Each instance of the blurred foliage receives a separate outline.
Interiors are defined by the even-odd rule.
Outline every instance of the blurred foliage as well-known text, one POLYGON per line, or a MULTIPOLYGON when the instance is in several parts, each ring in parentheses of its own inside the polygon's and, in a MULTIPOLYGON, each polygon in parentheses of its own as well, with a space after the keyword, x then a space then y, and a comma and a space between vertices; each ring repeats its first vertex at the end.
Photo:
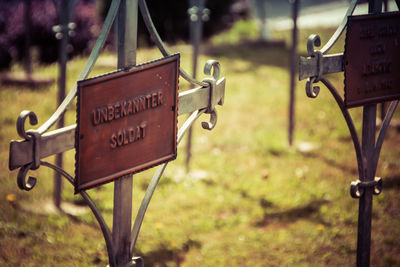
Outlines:
MULTIPOLYGON (((24 27, 24 14, 25 2, 21 0, 0 0, 0 69, 8 69, 13 60, 20 61, 25 57, 24 42, 26 31, 24 27)), ((60 0, 37 0, 32 2, 32 21, 30 33, 31 37, 31 46, 36 48, 35 59, 42 63, 50 63, 56 61, 58 56, 58 42, 52 27, 58 24, 60 0)), ((102 17, 104 20, 111 0, 96 1, 79 0, 74 10, 71 21, 77 25, 70 39, 68 51, 70 57, 87 52, 91 47, 92 42, 97 36, 100 30, 102 17)), ((149 12, 162 39, 170 43, 189 39, 189 20, 187 12, 189 5, 189 1, 160 1, 148 1, 149 12)), ((231 26, 236 19, 246 13, 244 9, 231 9, 232 4, 239 1, 231 0, 222 0, 218 1, 208 1, 206 5, 211 11, 210 20, 204 23, 204 37, 206 38, 231 26)), ((139 18, 139 44, 148 46, 152 43, 140 15, 139 18)), ((111 34, 108 43, 113 46, 111 34)))
MULTIPOLYGON (((52 27, 59 24, 60 0, 36 0, 32 2, 30 33, 31 39, 31 46, 37 51, 35 54, 37 60, 42 63, 48 63, 55 62, 58 57, 58 41, 52 27)), ((24 48, 26 31, 24 25, 24 15, 25 1, 19 0, 0 0, 0 69, 10 67, 11 61, 15 60, 19 61, 23 59, 25 52, 24 48)), ((93 2, 89 1, 81 0, 76 4, 71 21, 77 25, 70 37, 68 52, 70 57, 87 52, 91 49, 91 45, 94 38, 96 38, 100 30, 101 24, 93 2)))
MULTIPOLYGON (((167 42, 172 43, 182 40, 188 41, 189 37, 189 18, 187 10, 189 9, 189 0, 174 1, 152 0, 146 1, 151 16, 155 26, 162 39, 167 42)), ((224 0, 212 1, 206 1, 206 6, 210 11, 210 16, 208 21, 204 22, 203 34, 205 39, 232 26, 233 22, 246 14, 246 10, 244 9, 231 8, 234 3, 242 1, 234 0, 224 0)), ((141 16, 139 16, 139 26, 138 30, 139 34, 139 43, 146 45, 151 45, 152 43, 148 34, 141 16)), ((98 4, 101 15, 104 19, 111 1, 112 0, 101 0, 98 4)))

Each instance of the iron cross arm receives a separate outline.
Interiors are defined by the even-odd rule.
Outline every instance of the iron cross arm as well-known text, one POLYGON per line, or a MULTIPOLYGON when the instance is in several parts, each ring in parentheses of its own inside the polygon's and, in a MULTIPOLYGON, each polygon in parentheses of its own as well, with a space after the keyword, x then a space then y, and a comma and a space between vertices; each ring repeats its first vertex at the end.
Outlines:
MULTIPOLYGON (((39 160, 43 158, 70 150, 75 147, 75 136, 76 124, 45 133, 37 138, 31 138, 23 140, 11 141, 10 146, 9 165, 9 169, 12 170, 22 167, 35 161, 35 155, 39 156, 39 160)), ((181 115, 194 112, 195 110, 208 109, 210 104, 213 106, 217 105, 223 105, 225 90, 225 78, 222 78, 216 81, 216 85, 213 89, 209 86, 200 87, 185 91, 179 94, 178 109, 178 115, 181 115)))
POLYGON ((325 74, 340 72, 344 71, 344 57, 343 53, 338 54, 324 55, 320 53, 315 53, 315 55, 308 57, 300 57, 299 68, 299 81, 307 78, 316 77, 320 77, 325 74))
POLYGON ((223 105, 224 101, 225 89, 225 78, 222 78, 216 81, 215 89, 211 86, 205 87, 200 87, 185 91, 179 94, 178 111, 178 115, 180 115, 193 112, 193 111, 208 108, 209 106, 213 107, 218 104, 219 105, 223 105), (213 90, 213 92, 210 91, 213 90))

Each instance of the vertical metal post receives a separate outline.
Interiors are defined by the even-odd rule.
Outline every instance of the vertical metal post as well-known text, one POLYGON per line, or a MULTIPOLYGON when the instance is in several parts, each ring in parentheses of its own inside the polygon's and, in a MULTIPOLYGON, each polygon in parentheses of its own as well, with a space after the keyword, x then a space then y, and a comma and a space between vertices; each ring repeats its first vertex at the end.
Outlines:
POLYGON ((24 56, 24 67, 25 73, 28 79, 30 79, 32 74, 31 57, 30 49, 31 47, 31 34, 32 16, 31 18, 32 13, 31 11, 32 7, 31 0, 25 0, 24 15, 24 27, 25 31, 24 56))
POLYGON ((194 12, 189 14, 190 20, 190 37, 193 48, 193 77, 196 78, 197 68, 197 61, 199 52, 199 48, 202 36, 202 13, 205 6, 205 0, 191 0, 189 5, 197 11, 195 14, 194 12))
MULTIPOLYGON (((373 193, 374 187, 365 187, 362 195, 359 200, 358 232, 357 239, 357 267, 366 267, 370 266, 370 256, 371 234, 372 204, 373 193)), ((368 104, 363 107, 362 143, 362 156, 364 164, 364 173, 360 175, 360 180, 363 182, 374 182, 375 170, 372 163, 373 159, 375 144, 376 118, 377 104, 368 104)), ((380 13, 382 8, 382 0, 369 0, 369 13, 380 13)))
POLYGON ((289 145, 291 146, 293 142, 293 135, 295 124, 294 118, 295 116, 295 79, 297 68, 297 31, 297 21, 299 5, 300 0, 289 0, 292 4, 292 16, 293 20, 292 41, 292 45, 290 59, 290 89, 289 112, 289 127, 288 131, 289 145))
POLYGON ((382 8, 383 0, 369 0, 368 13, 371 14, 378 14, 382 12, 382 8))
MULTIPOLYGON (((113 223, 113 241, 116 257, 117 266, 125 266, 131 262, 132 256, 130 252, 130 240, 132 220, 132 192, 133 178, 131 174, 117 179, 114 184, 114 200, 113 223)), ((137 32, 138 2, 137 0, 123 0, 120 5, 117 23, 118 23, 118 69, 128 66, 136 65, 137 32)))
MULTIPOLYGON (((193 48, 193 78, 196 78, 199 49, 202 37, 203 20, 204 20, 203 16, 207 16, 207 14, 203 13, 205 9, 205 0, 189 0, 189 8, 188 12, 190 24, 190 38, 193 48)), ((190 170, 191 151, 192 143, 193 127, 190 127, 188 133, 188 139, 186 149, 186 171, 189 172, 190 170)))
MULTIPOLYGON (((67 53, 67 48, 69 36, 69 31, 68 26, 70 15, 70 9, 68 0, 62 0, 61 5, 59 11, 59 24, 61 27, 61 37, 59 45, 58 67, 59 71, 58 83, 57 106, 61 104, 65 97, 66 85, 66 75, 67 53)), ((54 172, 54 187, 53 194, 54 204, 59 210, 61 205, 62 181, 61 176, 58 172, 54 172)), ((62 169, 63 161, 62 153, 58 153, 55 160, 56 165, 62 169)), ((64 127, 64 116, 61 116, 57 124, 57 128, 60 128, 64 127)))
MULTIPOLYGON (((358 232, 357 251, 357 266, 361 267, 369 266, 370 262, 371 225, 372 209, 373 187, 366 187, 362 195, 359 200, 358 232)), ((372 163, 375 145, 376 117, 376 104, 364 105, 363 112, 362 144, 363 160, 365 164, 365 170, 359 179, 363 182, 367 182, 374 181, 375 171, 372 163)))

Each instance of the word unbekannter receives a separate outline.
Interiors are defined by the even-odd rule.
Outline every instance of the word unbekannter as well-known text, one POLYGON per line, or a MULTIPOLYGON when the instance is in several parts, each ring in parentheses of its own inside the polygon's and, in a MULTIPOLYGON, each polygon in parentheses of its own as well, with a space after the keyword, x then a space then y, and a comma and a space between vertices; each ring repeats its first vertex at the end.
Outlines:
POLYGON ((114 104, 100 107, 93 110, 93 118, 92 122, 94 126, 104 123, 111 122, 122 118, 128 116, 142 112, 148 109, 155 108, 163 104, 164 103, 163 94, 162 90, 157 92, 153 93, 142 96, 134 97, 136 98, 121 101, 114 104))

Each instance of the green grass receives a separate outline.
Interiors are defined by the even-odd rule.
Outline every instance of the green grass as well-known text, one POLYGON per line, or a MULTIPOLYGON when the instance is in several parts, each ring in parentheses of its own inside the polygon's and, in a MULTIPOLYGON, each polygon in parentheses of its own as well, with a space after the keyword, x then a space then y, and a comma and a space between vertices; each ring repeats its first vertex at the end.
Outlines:
MULTIPOLYGON (((304 93, 305 81, 296 83, 296 113, 295 146, 288 147, 287 136, 289 77, 288 69, 290 32, 276 33, 277 38, 285 39, 286 47, 250 46, 245 42, 256 40, 256 36, 252 22, 240 21, 229 31, 214 38, 205 45, 198 64, 202 67, 208 58, 219 59, 223 76, 227 78, 225 104, 218 108, 218 124, 212 132, 200 128, 200 121, 209 119, 205 114, 194 126, 192 175, 185 174, 185 140, 179 147, 177 160, 170 163, 156 190, 143 223, 135 254, 143 257, 147 266, 355 266, 358 204, 349 194, 350 182, 358 179, 355 154, 344 119, 328 90, 323 87, 317 99, 308 99, 304 93), (300 153, 295 147, 303 142, 312 143, 317 149, 307 153, 300 153)), ((38 178, 37 186, 30 192, 19 191, 16 184, 17 171, 8 171, 8 147, 11 139, 18 139, 15 123, 20 112, 25 109, 34 111, 38 116, 40 125, 56 110, 56 85, 34 91, 28 89, 2 86, 0 90, 0 167, 2 171, 0 175, 0 266, 103 266, 107 264, 107 254, 103 237, 94 217, 90 212, 73 218, 58 213, 40 214, 52 197, 53 172, 44 167, 30 173, 38 178), (15 194, 15 201, 6 201, 10 194, 15 194)), ((383 147, 377 174, 384 178, 384 189, 381 195, 374 197, 372 228, 371 262, 373 266, 398 266, 400 262, 400 211, 399 206, 400 168, 399 132, 390 128, 383 147)), ((113 184, 108 184, 88 191, 98 205, 110 228, 112 224, 113 184)), ((136 213, 154 169, 134 176, 133 209, 136 213)), ((310 33, 320 33, 324 44, 335 29, 316 29, 299 33, 299 49, 301 54, 305 54, 306 39, 310 33)), ((68 89, 72 86, 84 64, 85 58, 72 60, 68 66, 68 89)), ((191 73, 191 48, 182 44, 170 48, 175 52, 181 52, 182 66, 191 73)), ((101 74, 114 69, 100 62, 113 62, 112 54, 104 54, 92 75, 101 74)), ((155 49, 139 49, 138 64, 161 56, 155 49)), ((72 186, 64 182, 63 199, 69 202, 80 203, 80 197, 74 195, 72 186)), ((65 170, 74 174, 74 150, 65 153, 65 170)), ((34 68, 56 79, 57 73, 56 65, 34 68)), ((361 127, 362 114, 360 109, 352 109, 351 113, 359 131, 361 127)), ((341 93, 343 89, 343 75, 333 75, 329 77, 341 93)), ((66 114, 67 126, 75 122, 75 107, 73 104, 66 114)), ((333 52, 343 51, 343 42, 339 41, 333 52)), ((181 78, 180 87, 189 87, 181 78)), ((397 110, 394 120, 400 120, 400 114, 397 110)), ((180 124, 187 118, 183 116, 179 118, 180 124)), ((203 78, 199 70, 198 77, 203 78)))

